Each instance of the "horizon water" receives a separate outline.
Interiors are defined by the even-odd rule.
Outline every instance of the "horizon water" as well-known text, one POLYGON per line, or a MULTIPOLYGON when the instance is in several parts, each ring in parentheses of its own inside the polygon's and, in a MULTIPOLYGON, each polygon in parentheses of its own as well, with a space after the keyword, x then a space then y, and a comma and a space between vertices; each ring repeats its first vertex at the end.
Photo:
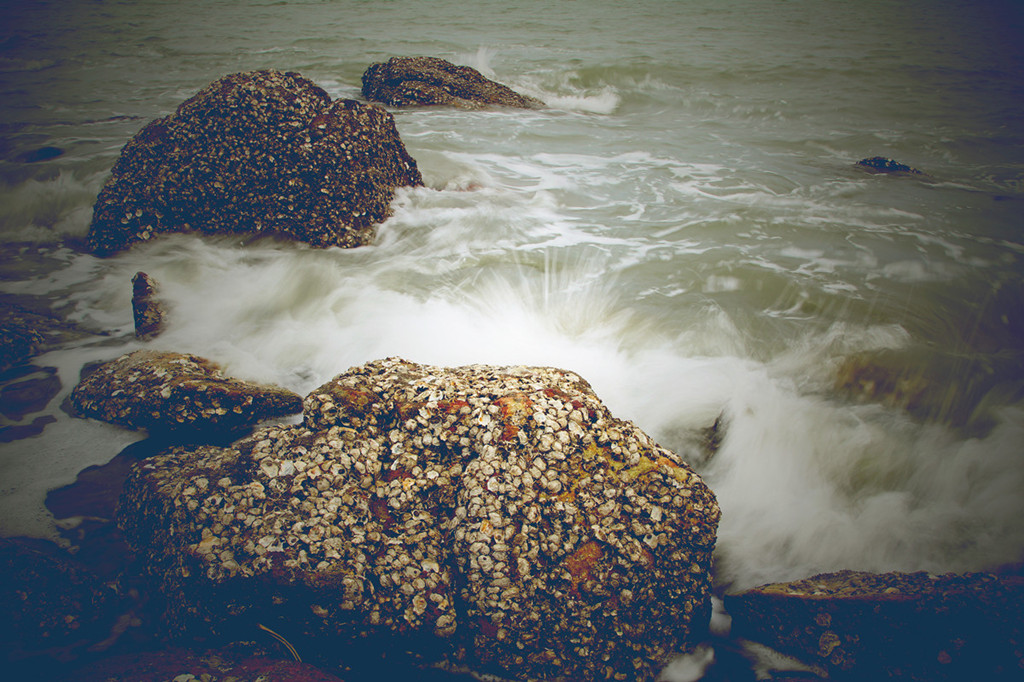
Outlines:
POLYGON ((58 536, 44 496, 145 435, 69 416, 59 408, 85 365, 145 347, 201 354, 241 379, 275 383, 304 395, 350 367, 390 355, 435 365, 516 364, 557 366, 579 372, 612 410, 691 462, 717 495, 722 511, 714 570, 718 594, 840 569, 1019 572, 1024 550, 1024 10, 1020 2, 744 0, 544 2, 284 1, 205 3, 147 1, 3 3, 0 44, 0 294, 32 298, 94 333, 33 359, 36 366, 56 367, 63 389, 42 414, 55 418, 38 436, 0 444, 0 535, 58 536), (102 260, 80 251, 94 201, 121 149, 134 133, 224 74, 267 68, 299 72, 338 98, 360 98, 360 75, 372 63, 404 55, 437 55, 548 103, 541 110, 392 109, 401 138, 423 174, 426 187, 401 190, 373 245, 347 250, 230 237, 169 236, 102 260), (168 313, 167 330, 148 344, 134 339, 130 278, 141 269, 157 279, 168 313), (926 175, 871 175, 854 164, 871 155, 888 157, 922 170, 926 175), (712 455, 700 447, 701 432, 721 418, 721 443, 712 455), (44 146, 63 150, 56 158, 29 161, 44 146))

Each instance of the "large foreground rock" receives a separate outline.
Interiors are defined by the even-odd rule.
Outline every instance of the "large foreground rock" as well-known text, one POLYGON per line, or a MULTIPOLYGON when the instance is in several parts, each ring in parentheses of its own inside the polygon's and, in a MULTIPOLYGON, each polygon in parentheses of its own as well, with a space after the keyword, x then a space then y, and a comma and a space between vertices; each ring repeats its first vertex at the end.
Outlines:
POLYGON ((201 357, 171 352, 140 350, 123 356, 96 369, 74 388, 70 397, 71 406, 76 415, 105 421, 130 429, 145 429, 158 431, 199 430, 230 430, 245 427, 267 419, 289 415, 301 411, 301 396, 280 387, 255 384, 225 376, 214 363, 201 357))
POLYGON ((282 235, 320 247, 363 245, 372 239, 374 225, 387 218, 396 187, 422 185, 420 173, 402 143, 391 115, 381 108, 351 100, 332 101, 325 91, 296 73, 260 71, 227 76, 209 85, 166 117, 151 122, 125 146, 97 200, 88 236, 90 248, 104 256, 164 232, 244 233, 258 235, 282 235))
POLYGON ((443 59, 432 57, 392 57, 388 62, 372 64, 362 75, 362 93, 368 100, 381 102, 390 106, 441 105, 465 108, 477 108, 493 105, 521 108, 537 108, 544 105, 539 100, 517 93, 506 86, 486 78, 477 70, 467 66, 457 66, 443 59))
POLYGON ((719 513, 714 494, 677 455, 658 446, 633 424, 613 417, 581 377, 550 368, 488 367, 436 368, 390 358, 352 369, 305 397, 303 425, 267 427, 230 447, 177 448, 148 460, 129 475, 119 512, 120 526, 168 597, 167 625, 185 634, 227 638, 258 621, 301 637, 328 638, 323 647, 350 660, 375 646, 504 671, 516 677, 650 680, 671 656, 701 636, 710 615, 709 572, 719 513))
POLYGON ((950 574, 939 576, 922 573, 871 573, 843 571, 792 582, 767 585, 725 599, 726 606, 733 618, 733 634, 763 643, 824 669, 830 678, 849 680, 901 679, 910 680, 1020 680, 1024 672, 1024 578, 998 578, 985 574, 950 574))

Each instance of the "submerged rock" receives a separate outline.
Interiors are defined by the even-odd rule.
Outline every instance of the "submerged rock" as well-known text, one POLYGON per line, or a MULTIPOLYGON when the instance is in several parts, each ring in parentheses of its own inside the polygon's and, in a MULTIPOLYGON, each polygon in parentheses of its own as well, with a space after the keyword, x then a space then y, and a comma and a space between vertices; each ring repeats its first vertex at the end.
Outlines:
POLYGON ((157 286, 155 280, 143 272, 138 272, 132 279, 133 289, 132 303, 136 337, 145 340, 153 339, 163 330, 163 310, 157 297, 157 286))
POLYGON ((651 680, 672 655, 699 641, 710 617, 710 564, 720 510, 712 492, 686 464, 631 423, 614 418, 583 379, 570 372, 548 368, 474 366, 442 369, 389 358, 349 370, 305 397, 302 425, 266 427, 229 447, 176 448, 148 460, 131 473, 119 509, 119 524, 168 599, 167 625, 178 632, 224 639, 255 621, 280 623, 289 633, 322 641, 321 648, 351 660, 381 648, 531 678, 651 680))
POLYGON ((230 75, 212 83, 166 117, 151 122, 125 146, 97 200, 88 234, 89 247, 99 255, 107 255, 164 232, 242 233, 256 235, 281 235, 319 247, 363 245, 372 240, 374 225, 389 217, 396 187, 422 185, 421 173, 401 142, 392 117, 385 109, 351 100, 332 101, 325 91, 298 74, 267 70, 230 75))
POLYGON ((443 105, 464 108, 477 108, 493 105, 521 108, 536 108, 544 106, 542 101, 517 93, 506 86, 486 78, 477 70, 467 66, 457 66, 443 59, 432 57, 392 57, 388 62, 372 64, 362 75, 362 93, 368 100, 381 102, 390 106, 431 105, 443 105))
POLYGON ((767 585, 726 598, 726 606, 733 619, 733 634, 766 644, 825 670, 832 679, 860 680, 897 678, 911 680, 1018 680, 1024 669, 1024 578, 999 578, 985 574, 962 574, 892 573, 878 574, 843 570, 793 582, 767 585))
POLYGON ((301 396, 280 387, 253 384, 225 376, 212 361, 196 356, 170 352, 140 350, 123 356, 98 368, 81 381, 72 391, 69 403, 77 415, 109 422, 125 428, 160 431, 217 429, 228 430, 248 426, 264 420, 296 413, 301 410, 301 396))
POLYGON ((898 162, 894 160, 883 157, 872 157, 863 159, 857 162, 857 166, 872 173, 923 175, 922 171, 898 162))

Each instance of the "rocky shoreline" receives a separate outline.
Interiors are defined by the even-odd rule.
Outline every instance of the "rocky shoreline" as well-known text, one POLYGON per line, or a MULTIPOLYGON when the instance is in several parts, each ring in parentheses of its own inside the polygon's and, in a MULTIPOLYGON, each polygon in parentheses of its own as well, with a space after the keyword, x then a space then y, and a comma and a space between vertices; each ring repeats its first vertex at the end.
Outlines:
MULTIPOLYGON (((347 370, 306 396, 225 376, 204 358, 144 349, 97 368, 73 390, 67 408, 77 416, 148 431, 151 436, 47 499, 77 556, 41 540, 0 540, 3 611, 10 614, 2 647, 9 670, 34 679, 121 680, 357 680, 373 678, 470 679, 462 670, 487 671, 510 679, 651 680, 679 652, 693 652, 711 640, 712 554, 719 514, 714 494, 680 456, 661 447, 633 424, 613 417, 582 377, 560 369, 529 367, 428 367, 392 357, 347 370), (302 412, 300 425, 281 421, 302 412)), ((386 109, 354 100, 335 101, 298 74, 264 71, 221 78, 129 141, 97 201, 88 247, 102 257, 173 230, 284 236, 320 247, 354 247, 370 241, 398 189, 423 183, 386 109)), ((725 596, 735 637, 757 642, 805 662, 804 679, 1016 680, 1024 670, 1024 582, 1014 576, 856 573, 848 570, 725 596)), ((543 104, 439 59, 395 59, 366 69, 362 94, 389 105, 538 107, 543 104)), ((33 356, 81 332, 50 314, 4 301, 2 348, 4 414, 22 418, 43 408, 61 388, 53 372, 31 366, 33 356)), ((166 324, 156 283, 141 272, 133 282, 137 337, 150 342, 166 324)), ((877 157, 860 163, 869 172, 920 176, 920 171, 877 157)), ((28 437, 47 424, 4 426, 5 439, 28 437)), ((711 667, 707 679, 732 679, 711 667)))

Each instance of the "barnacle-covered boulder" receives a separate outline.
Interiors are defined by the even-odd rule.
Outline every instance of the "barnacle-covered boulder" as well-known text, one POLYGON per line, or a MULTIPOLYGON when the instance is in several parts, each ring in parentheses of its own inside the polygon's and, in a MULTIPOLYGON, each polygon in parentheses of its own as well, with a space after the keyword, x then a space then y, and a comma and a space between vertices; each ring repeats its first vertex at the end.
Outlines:
POLYGON ((372 240, 374 225, 387 218, 396 187, 422 185, 420 172, 401 141, 391 115, 382 108, 351 100, 332 101, 327 92, 298 74, 267 70, 229 75, 209 85, 168 116, 151 122, 126 144, 96 202, 87 240, 93 252, 103 256, 164 232, 244 233, 258 235, 281 235, 320 247, 362 245, 372 240))
POLYGON ((571 372, 548 368, 473 366, 443 369, 389 358, 349 370, 305 397, 303 424, 265 427, 230 447, 175 448, 133 469, 120 502, 119 524, 167 596, 167 625, 186 634, 229 638, 254 622, 280 624, 281 629, 303 638, 327 638, 322 650, 337 651, 348 662, 377 646, 524 678, 651 680, 671 656, 698 640, 710 617, 709 570, 719 514, 715 495, 677 455, 657 445, 634 424, 613 417, 584 379, 571 372))
POLYGON ((849 680, 888 679, 923 680, 1020 680, 1024 665, 1024 577, 999 578, 986 574, 871 573, 847 570, 785 583, 765 585, 724 599, 733 622, 733 634, 769 645, 824 670, 829 678, 849 680))
POLYGON ((537 99, 519 94, 506 86, 486 78, 477 70, 467 66, 460 66, 436 57, 394 57, 385 63, 376 63, 367 68, 362 77, 362 93, 368 100, 381 102, 390 106, 443 105, 469 109, 493 105, 521 108, 540 108, 544 104, 537 99))
POLYGON ((147 429, 155 431, 206 430, 230 430, 244 427, 268 419, 301 412, 301 397, 285 389, 242 381, 224 375, 214 363, 198 356, 162 351, 138 350, 101 366, 84 378, 72 391, 69 404, 76 415, 109 422, 128 429, 147 429))

